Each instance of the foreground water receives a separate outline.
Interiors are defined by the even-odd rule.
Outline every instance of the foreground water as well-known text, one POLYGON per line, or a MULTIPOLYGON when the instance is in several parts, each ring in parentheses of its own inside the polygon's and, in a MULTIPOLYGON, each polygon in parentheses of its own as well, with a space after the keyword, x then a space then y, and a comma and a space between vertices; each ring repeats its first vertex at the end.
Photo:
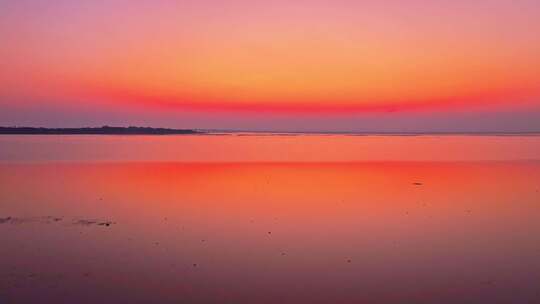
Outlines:
POLYGON ((535 303, 540 301, 540 156, 539 137, 373 137, 337 136, 185 136, 159 137, 0 136, 0 303, 535 303))

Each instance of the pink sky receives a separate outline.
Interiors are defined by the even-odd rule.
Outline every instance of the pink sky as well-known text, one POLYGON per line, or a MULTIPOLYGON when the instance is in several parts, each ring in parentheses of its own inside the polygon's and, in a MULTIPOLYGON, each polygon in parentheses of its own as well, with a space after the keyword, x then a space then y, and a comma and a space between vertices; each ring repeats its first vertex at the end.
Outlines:
POLYGON ((540 4, 536 1, 304 1, 31 1, 8 1, 0 2, 0 125, 76 126, 109 124, 122 125, 130 124, 174 127, 265 130, 392 131, 540 131, 540 4))

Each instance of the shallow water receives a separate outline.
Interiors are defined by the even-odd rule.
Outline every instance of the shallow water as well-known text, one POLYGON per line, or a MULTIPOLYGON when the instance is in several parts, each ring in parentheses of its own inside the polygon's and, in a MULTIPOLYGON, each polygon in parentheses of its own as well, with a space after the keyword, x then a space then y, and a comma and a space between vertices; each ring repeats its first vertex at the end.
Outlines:
POLYGON ((473 137, 250 137, 72 137, 0 137, 0 303, 422 303, 535 303, 540 301, 540 150, 531 150, 539 139, 509 137, 481 138, 464 147, 473 137), (352 161, 327 147, 328 141, 357 150, 347 152, 352 161), (402 146, 399 154, 392 150, 381 160, 368 154, 389 147, 402 146), (463 151, 492 151, 481 159, 479 154, 454 154, 458 142, 463 151), (298 151, 319 145, 320 149, 300 160, 298 151), (423 153, 424 159, 407 159, 411 150, 423 153), (98 152, 82 149, 93 146, 98 152), (121 153, 111 148, 123 146, 121 153), (10 154, 20 149, 21 155, 10 154), (128 161, 119 161, 123 154, 128 161))
POLYGON ((23 136, 0 135, 0 161, 12 162, 17 161, 146 161, 203 162, 345 162, 368 161, 475 161, 498 160, 540 160, 540 136, 376 136, 334 135, 227 134, 217 135, 109 136, 101 135, 27 135, 23 136))

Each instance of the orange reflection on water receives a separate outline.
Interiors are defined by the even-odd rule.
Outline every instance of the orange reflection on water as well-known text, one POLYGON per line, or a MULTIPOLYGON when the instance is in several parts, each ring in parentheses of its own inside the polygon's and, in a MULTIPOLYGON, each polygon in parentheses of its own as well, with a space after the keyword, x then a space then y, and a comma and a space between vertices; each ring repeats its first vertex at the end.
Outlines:
POLYGON ((475 161, 498 160, 540 160, 540 136, 462 136, 458 135, 438 136, 433 135, 415 136, 381 136, 274 134, 240 134, 208 135, 147 136, 68 135, 64 136, 20 136, 0 135, 0 162, 25 161, 112 161, 123 162, 127 161, 214 162, 347 162, 370 161, 475 161))
POLYGON ((540 277, 539 244, 540 220, 540 162, 393 162, 312 163, 45 163, 0 165, 0 219, 9 216, 25 219, 49 215, 63 218, 57 223, 33 222, 1 225, 0 236, 5 244, 0 266, 22 276, 28 272, 45 274, 31 285, 7 289, 7 298, 33 300, 43 293, 56 300, 60 295, 48 289, 49 274, 62 274, 58 289, 90 291, 89 301, 104 295, 117 302, 145 299, 149 301, 172 302, 191 299, 197 302, 225 300, 238 303, 271 303, 277 298, 287 303, 369 302, 384 303, 419 301, 450 303, 466 301, 521 300, 529 302, 538 299, 534 278, 540 277), (107 219, 116 223, 109 227, 76 225, 73 219, 107 219), (134 292, 119 288, 111 290, 105 286, 112 286, 137 286, 134 292), (511 290, 518 287, 522 292, 516 296, 511 290))

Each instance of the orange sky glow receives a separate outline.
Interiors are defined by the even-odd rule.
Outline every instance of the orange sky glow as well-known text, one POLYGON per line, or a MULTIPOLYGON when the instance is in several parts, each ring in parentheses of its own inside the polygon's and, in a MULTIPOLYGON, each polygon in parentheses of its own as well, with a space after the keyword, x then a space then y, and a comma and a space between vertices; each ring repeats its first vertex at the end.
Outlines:
MULTIPOLYGON (((180 120, 184 112, 232 115, 239 121, 249 112, 288 115, 336 116, 354 113, 456 111, 537 111, 540 106, 540 7, 536 1, 428 1, 422 0, 406 1, 275 1, 271 2, 249 1, 108 1, 103 3, 56 1, 2 1, 0 12, 0 33, 3 43, 0 53, 3 62, 0 71, 0 108, 24 116, 24 110, 41 108, 63 113, 90 108, 105 112, 109 110, 166 113, 175 112, 180 120)), ((159 114, 155 114, 151 121, 159 121, 159 114)), ((1 120, 11 122, 7 113, 1 120)), ((94 122, 102 121, 97 113, 94 122)))

